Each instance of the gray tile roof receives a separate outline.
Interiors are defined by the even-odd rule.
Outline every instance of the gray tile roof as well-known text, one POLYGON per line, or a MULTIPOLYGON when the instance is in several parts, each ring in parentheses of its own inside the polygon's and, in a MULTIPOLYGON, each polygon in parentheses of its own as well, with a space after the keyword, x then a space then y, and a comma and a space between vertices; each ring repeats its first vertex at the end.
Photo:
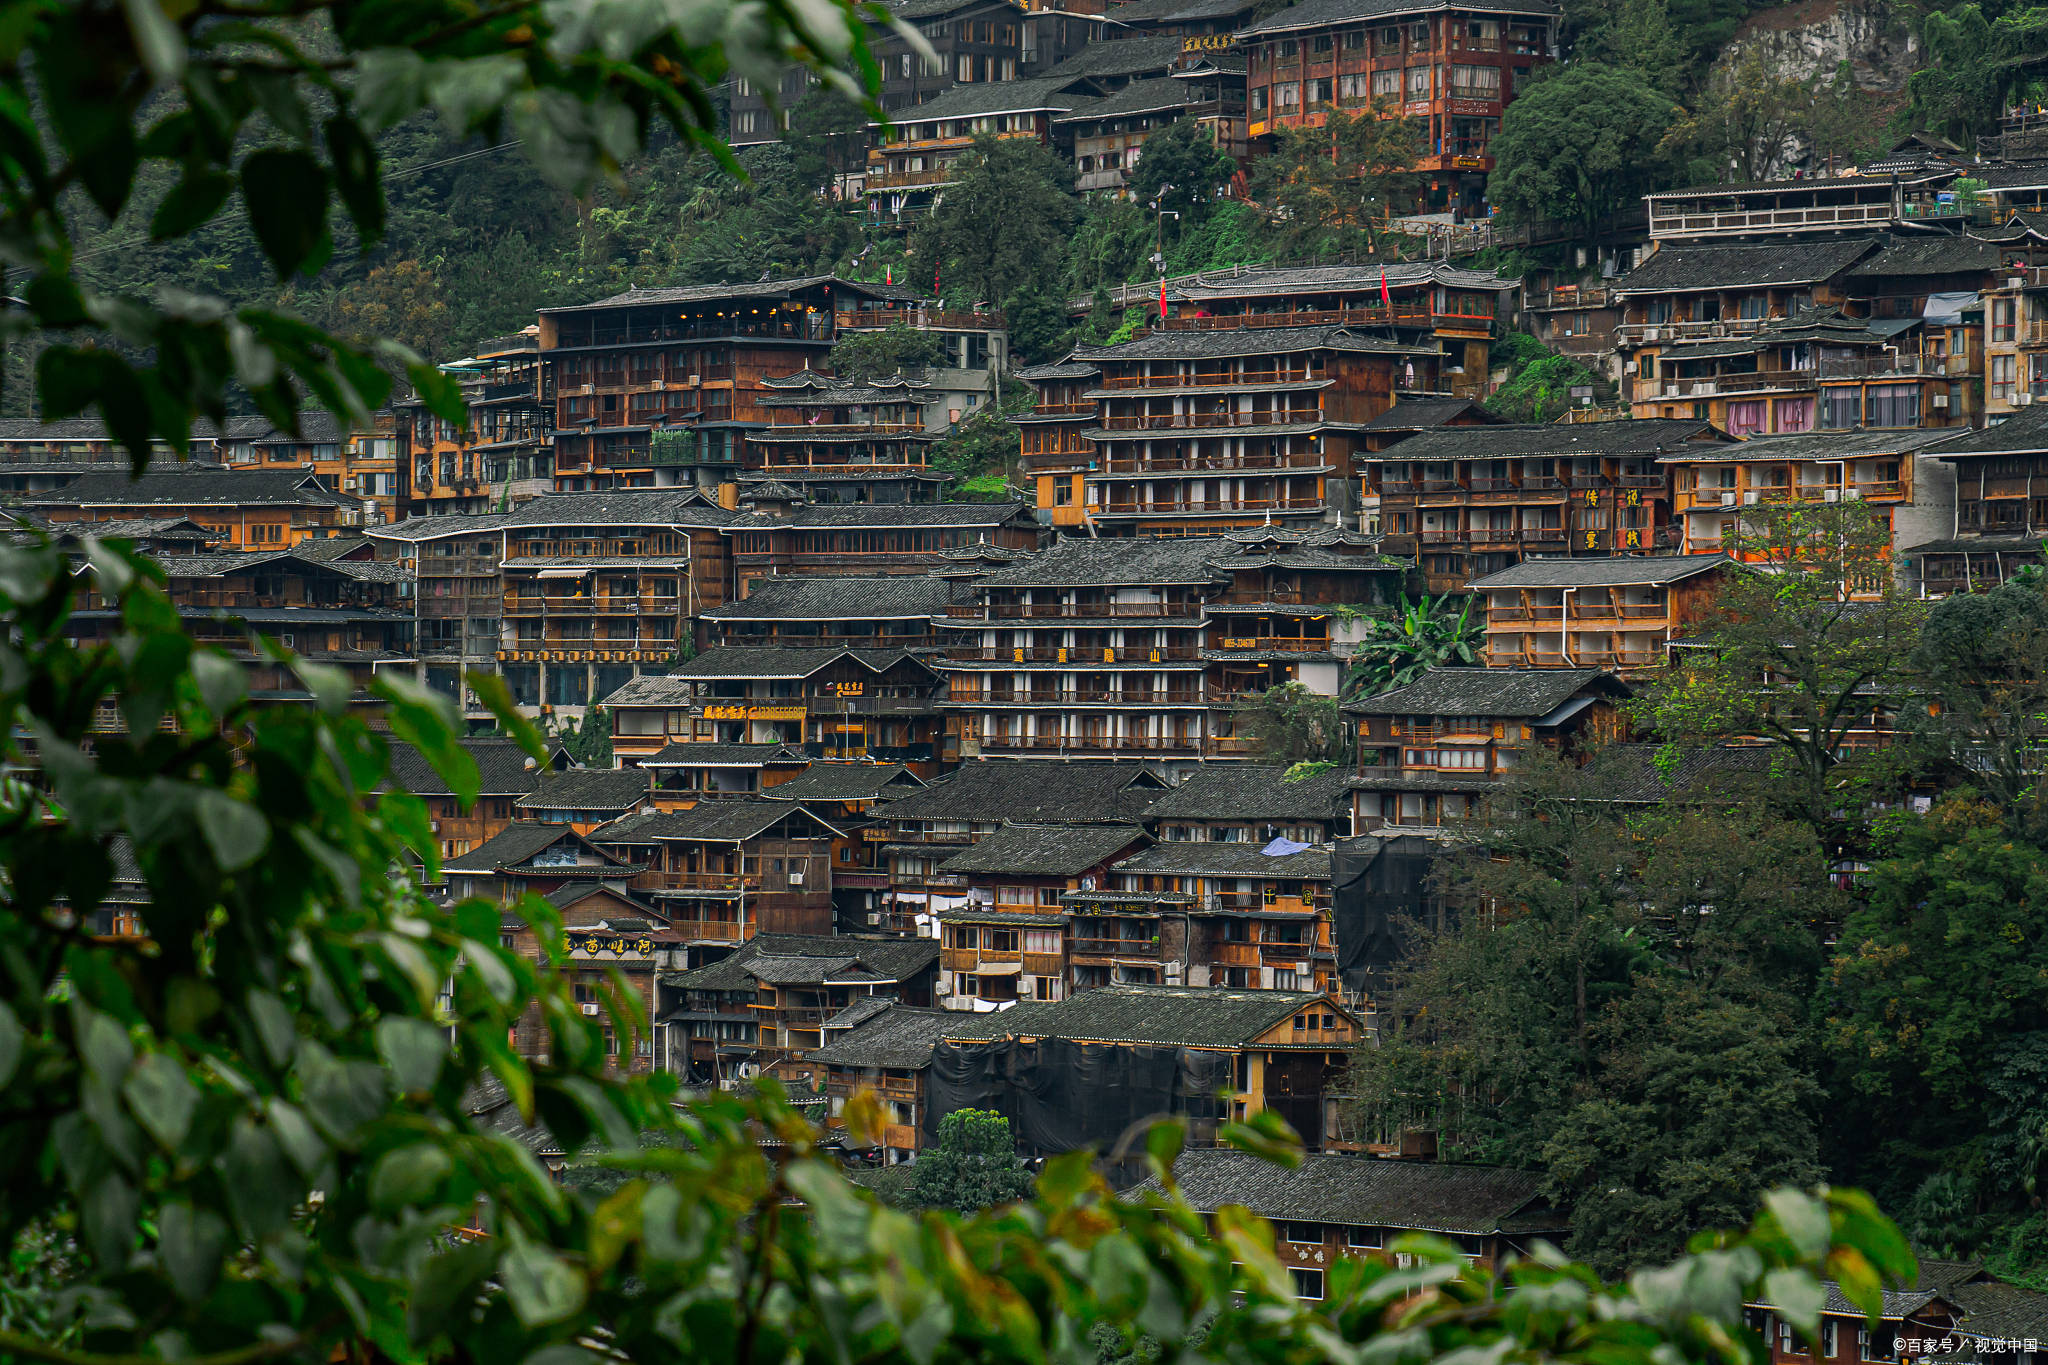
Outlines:
POLYGON ((1454 6, 1447 0, 1302 0, 1245 29, 1247 34, 1269 34, 1398 16, 1402 18, 1449 9, 1548 17, 1558 14, 1557 6, 1548 0, 1462 0, 1454 6))
POLYGON ((720 622, 773 620, 792 621, 902 620, 928 617, 942 610, 950 601, 954 586, 947 580, 912 574, 890 575, 780 575, 759 580, 746 598, 700 613, 703 619, 720 622))
POLYGON ((302 469, 226 469, 215 466, 154 465, 138 480, 124 468, 84 474, 55 491, 30 495, 22 504, 31 507, 65 507, 118 505, 315 506, 355 507, 356 501, 333 494, 314 474, 302 469))
POLYGON ((650 288, 634 288, 590 303, 539 309, 542 314, 571 313, 633 305, 711 302, 733 299, 783 299, 810 287, 825 284, 859 290, 861 285, 829 275, 791 277, 745 283, 729 283, 650 288))
POLYGON ((1198 842, 1166 841, 1116 863, 1113 870, 1121 874, 1171 876, 1268 878, 1325 881, 1332 876, 1331 850, 1327 844, 1290 854, 1266 856, 1263 842, 1198 842))
POLYGON ((574 768, 544 775, 534 790, 515 801, 515 809, 622 810, 649 796, 649 776, 645 771, 635 768, 574 768))
POLYGON ((1691 448, 1704 438, 1710 440, 1718 434, 1709 423, 1687 419, 1627 419, 1605 422, 1558 424, 1521 424, 1469 427, 1440 427, 1424 431, 1382 452, 1360 452, 1356 458, 1375 461, 1446 461, 1524 457, 1619 457, 1653 455, 1691 448))
POLYGON ((452 872, 488 872, 503 867, 516 866, 556 843, 565 839, 581 844, 582 840, 568 825, 515 820, 498 833, 468 852, 445 862, 444 870, 452 872))
POLYGON ((1894 238, 1876 254, 1860 262, 1850 273, 1851 280, 1865 280, 1886 277, 1989 273, 1999 266, 2002 254, 1995 243, 1969 237, 1935 234, 1894 238))
POLYGON ((871 800, 896 792, 908 793, 924 786, 924 782, 902 764, 816 761, 797 778, 764 789, 762 795, 771 801, 846 801, 871 800))
POLYGON ((1620 296, 1819 283, 1833 278, 1878 249, 1875 238, 1841 240, 1781 241, 1756 245, 1703 245, 1686 243, 1666 244, 1630 273, 1618 279, 1613 287, 1620 296))
POLYGON ((1972 168, 1972 175, 1982 178, 1989 189, 1994 191, 2041 188, 2048 187, 2048 161, 1988 163, 1972 168))
POLYGON ((1981 1278, 1952 1283, 1944 1294, 1962 1313, 1961 1331, 1978 1338, 2048 1338, 2048 1295, 2011 1284, 1981 1278))
POLYGON ((830 838, 839 831, 798 805, 749 798, 705 800, 686 810, 672 812, 635 829, 659 841, 708 842, 738 842, 756 837, 786 819, 794 821, 796 829, 808 831, 798 837, 830 838))
POLYGON ((1526 587, 1588 587, 1653 585, 1666 584, 1735 563, 1727 555, 1612 556, 1577 559, 1561 558, 1530 558, 1511 568, 1471 581, 1467 586, 1474 591, 1526 587))
POLYGON ((1061 89, 1086 80, 1111 76, 1164 72, 1179 58, 1183 50, 1181 38, 1143 36, 1092 42, 1047 72, 1045 79, 1061 89))
POLYGON ((918 791, 870 811, 871 817, 891 821, 939 820, 990 823, 1009 821, 1127 821, 1141 819, 1165 786, 1146 765, 1133 762, 1061 762, 1034 760, 981 760, 964 762, 951 774, 918 791))
POLYGON ((1373 336, 1364 331, 1336 325, 1153 332, 1115 346, 1077 347, 1073 358, 1084 361, 1217 358, 1298 353, 1317 350, 1363 353, 1423 355, 1435 352, 1373 336))
POLYGON ((911 1008, 897 1003, 843 1037, 805 1055, 808 1062, 830 1066, 917 1070, 929 1065, 935 1045, 953 1022, 947 1011, 911 1008))
POLYGON ((838 935, 759 934, 745 943, 735 953, 719 962, 687 972, 662 975, 661 984, 688 990, 752 991, 756 976, 748 969, 763 956, 775 961, 778 974, 788 969, 782 964, 793 958, 811 958, 835 964, 853 960, 878 977, 893 982, 907 981, 936 966, 940 946, 935 939, 838 935))
POLYGON ((625 705, 686 705, 694 699, 692 687, 687 681, 658 674, 642 674, 632 679, 612 693, 599 699, 599 705, 609 708, 625 705))
POLYGON ((653 755, 639 760, 639 766, 651 768, 678 767, 754 767, 805 762, 805 757, 801 749, 782 744, 729 744, 694 742, 669 744, 653 755))
POLYGON ((1018 823, 1008 824, 943 863, 941 870, 949 874, 1014 874, 1051 877, 1077 875, 1146 840, 1143 827, 1133 824, 1018 823))
POLYGON ((1287 765, 1230 764, 1199 769, 1155 802, 1146 813, 1147 822, 1182 820, 1231 820, 1268 821, 1333 819, 1344 789, 1339 774, 1325 773, 1291 782, 1285 780, 1287 765))
POLYGON ((1390 291, 1435 283, 1466 290, 1505 290, 1520 282, 1513 277, 1462 268, 1439 260, 1379 263, 1369 265, 1259 266, 1234 267, 1169 278, 1169 290, 1189 299, 1253 298, 1303 293, 1367 293, 1377 298, 1383 274, 1390 291))
POLYGON ((1023 1002, 996 1013, 962 1015, 946 1037, 966 1041, 1021 1037, 1178 1046, 1229 1048, 1243 1046, 1307 1006, 1329 1007, 1326 997, 1310 992, 1155 986, 1121 985, 1092 988, 1060 1002, 1023 1002))
POLYGON ((1014 377, 1027 381, 1034 380, 1079 379, 1099 374, 1099 366, 1069 361, 1062 361, 1043 365, 1026 367, 1013 371, 1014 377))
MULTIPOLYGON (((1242 1205, 1268 1219, 1471 1235, 1496 1234, 1505 1221, 1541 1205, 1542 1173, 1501 1167, 1469 1166, 1330 1154, 1309 1154, 1292 1170, 1243 1152, 1220 1148, 1184 1151, 1173 1169, 1183 1194, 1196 1209, 1209 1213, 1225 1205, 1242 1205)), ((1158 1190, 1156 1178, 1137 1190, 1158 1190)), ((1552 1226, 1561 1229, 1569 1224, 1560 1216, 1552 1226)))
POLYGON ((370 539, 414 543, 457 536, 481 534, 498 530, 508 522, 505 514, 452 514, 411 518, 396 523, 366 529, 364 533, 370 539))
POLYGON ((860 650, 837 647, 814 647, 744 644, 729 644, 716 646, 673 668, 670 677, 692 681, 719 679, 804 679, 846 659, 879 675, 908 662, 914 671, 936 678, 927 665, 903 650, 860 650))
POLYGON ((844 504, 812 503, 793 509, 786 517, 760 513, 738 516, 726 526, 727 531, 791 529, 883 529, 949 527, 997 527, 1026 511, 1029 505, 1019 500, 987 503, 844 504))
POLYGON ((1185 82, 1165 77, 1132 80, 1120 90, 1101 98, 1075 104, 1070 112, 1054 116, 1054 124, 1075 123, 1143 114, 1182 110, 1198 101, 1185 82))
POLYGON ((1602 669, 1449 667, 1430 669, 1414 682, 1375 696, 1346 702, 1344 710, 1355 715, 1401 717, 1419 716, 1542 717, 1586 690, 1611 696, 1626 696, 1629 689, 1602 669))
POLYGON ((1869 430, 1857 428, 1842 432, 1816 432, 1788 435, 1757 436, 1734 444, 1704 446, 1658 457, 1660 463, 1685 463, 1703 461, 1804 460, 1828 461, 1872 457, 1911 452, 1955 437, 1953 431, 1939 428, 1907 430, 1869 430))
MULTIPOLYGON (((479 770, 481 796, 519 796, 533 791, 540 781, 539 768, 513 740, 494 737, 476 737, 460 741, 479 770)), ((454 794, 423 755, 412 746, 395 741, 390 744, 390 780, 394 785, 419 795, 447 796, 454 794)))
POLYGON ((649 489, 555 494, 542 496, 500 515, 506 527, 598 526, 609 527, 635 525, 694 527, 722 526, 735 517, 692 489, 653 490, 649 489))
POLYGON ((868 995, 854 998, 845 1008, 825 1021, 823 1027, 828 1031, 849 1030, 891 1009, 898 1003, 891 997, 868 995))
POLYGON ((1453 420, 1466 419, 1487 426, 1503 425, 1504 420, 1472 400, 1445 398, 1400 398, 1385 412, 1362 424, 1362 430, 1415 431, 1445 426, 1453 420))
POLYGON ((1727 784, 1731 779, 1767 777, 1778 753, 1774 746, 1754 745, 1679 750, 1667 760, 1661 745, 1643 743, 1609 745, 1594 754, 1589 767, 1589 800, 1625 804, 1648 804, 1696 799, 1721 799, 1730 795, 1727 784))
POLYGON ((1213 561, 1238 553, 1238 546, 1214 537, 1176 537, 1098 538, 1065 536, 1026 560, 991 571, 979 581, 988 587, 1053 586, 1169 585, 1200 584, 1221 581, 1213 561))
POLYGON ((1034 79, 958 83, 924 103, 893 111, 893 122, 898 126, 940 119, 948 120, 1011 113, 1045 111, 1066 111, 1087 97, 1064 92, 1073 81, 1057 79, 1050 75, 1034 79))
POLYGON ((2022 410, 1995 425, 1959 434, 1953 440, 1942 442, 1931 448, 1931 453, 1947 458, 1963 455, 2030 453, 2048 452, 2048 406, 2037 405, 2022 410))

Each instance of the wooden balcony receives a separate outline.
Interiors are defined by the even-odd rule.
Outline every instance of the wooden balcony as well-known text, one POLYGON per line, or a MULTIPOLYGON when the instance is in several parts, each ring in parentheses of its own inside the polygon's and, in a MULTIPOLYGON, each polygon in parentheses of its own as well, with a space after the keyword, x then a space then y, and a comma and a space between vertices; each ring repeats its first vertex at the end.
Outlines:
POLYGON ((985 752, 1028 752, 1051 753, 1115 752, 1196 754, 1202 752, 1204 743, 1202 737, 1090 735, 1026 736, 984 735, 979 743, 985 752))
POLYGON ((1126 375, 1103 376, 1101 388, 1115 390, 1172 389, 1199 387, 1229 387, 1258 384, 1321 382, 1326 376, 1303 367, 1245 370, 1234 373, 1208 374, 1126 375))
POLYGON ((1316 408, 1300 408, 1271 412, 1174 413, 1170 414, 1105 416, 1100 425, 1111 431, 1151 431, 1185 429, 1202 429, 1316 423, 1323 420, 1323 414, 1316 408))
POLYGON ((1220 652, 1246 652, 1267 651, 1290 652, 1327 652, 1332 648, 1328 639, 1264 636, 1223 636, 1214 641, 1208 648, 1220 652))
POLYGON ((1396 303, 1390 311, 1383 302, 1336 309, 1254 313, 1202 317, 1188 316, 1168 318, 1164 324, 1165 330, 1229 330, 1244 328, 1300 327, 1330 325, 1403 325, 1417 327, 1434 327, 1440 318, 1475 325, 1491 324, 1493 314, 1436 313, 1428 304, 1396 303))
POLYGON ((1192 599, 1149 602, 1074 602, 957 604, 946 609, 946 616, 953 620, 1107 620, 1159 618, 1163 617, 1192 618, 1203 614, 1203 604, 1192 599))
POLYGON ((993 648, 959 647, 947 649, 942 657, 949 662, 974 662, 1027 664, 1052 663, 1079 667, 1110 663, 1136 665, 1200 660, 1199 648, 1192 646, 1147 647, 1107 647, 1101 648, 1031 647, 993 648))
POLYGON ((1264 511, 1319 511, 1327 505, 1323 497, 1247 497, 1234 499, 1170 499, 1147 501, 1111 502, 1099 505, 1097 510, 1100 515, 1121 516, 1191 514, 1225 514, 1264 511))
POLYGON ((1148 960, 1160 960, 1161 946, 1158 940, 1080 937, 1069 940, 1068 950, 1070 958, 1089 957, 1141 958, 1148 960))

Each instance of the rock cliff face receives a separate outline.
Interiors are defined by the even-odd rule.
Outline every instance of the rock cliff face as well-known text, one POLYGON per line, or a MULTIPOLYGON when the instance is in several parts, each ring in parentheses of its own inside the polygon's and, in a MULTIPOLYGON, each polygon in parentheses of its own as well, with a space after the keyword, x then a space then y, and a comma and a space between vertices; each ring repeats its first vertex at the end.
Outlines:
POLYGON ((1751 51, 1761 50, 1780 72, 1802 79, 1835 71, 1843 61, 1849 62, 1859 87, 1874 93, 1900 93, 1919 60, 1918 42, 1888 3, 1878 0, 1803 0, 1795 4, 1765 11, 1751 17, 1724 51, 1722 61, 1731 61, 1751 51))

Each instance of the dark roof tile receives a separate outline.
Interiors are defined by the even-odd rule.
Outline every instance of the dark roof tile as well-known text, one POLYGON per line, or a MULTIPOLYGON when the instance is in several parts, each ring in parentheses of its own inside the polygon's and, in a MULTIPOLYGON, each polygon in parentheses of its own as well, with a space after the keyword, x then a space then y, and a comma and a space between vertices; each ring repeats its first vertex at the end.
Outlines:
POLYGON ((1624 697, 1629 690, 1619 680, 1597 668, 1547 669, 1453 667, 1431 669, 1411 684, 1344 704, 1350 714, 1395 717, 1426 716, 1543 717, 1585 691, 1624 697))
POLYGON ((1231 1048, 1245 1045, 1309 1005, 1329 1006, 1325 996, 1310 992, 1155 986, 1119 985, 1089 989, 1061 1002, 1023 1002, 996 1013, 963 1015, 946 1036, 950 1039, 974 1041, 1021 1037, 1156 1045, 1231 1048))
POLYGON ((1136 762, 1056 762, 1032 760, 980 760, 964 762, 952 774, 934 781, 925 788, 870 811, 871 817, 891 821, 933 820, 984 823, 1011 821, 1129 821, 1142 818, 1165 786, 1147 766, 1136 762))
POLYGON ((1082 873, 1147 838, 1141 826, 1121 824, 1010 823, 946 861, 941 869, 948 874, 1012 874, 1042 876, 1070 876, 1082 873))
POLYGON ((1830 280, 1876 250, 1878 243, 1872 238, 1842 240, 1778 241, 1766 244, 1740 245, 1665 244, 1634 270, 1614 283, 1619 295, 1684 292, 1813 283, 1830 280))
POLYGON ((1326 820, 1336 818, 1335 806, 1345 791, 1339 773, 1327 773, 1287 782, 1285 765, 1235 764, 1199 769, 1157 800, 1146 813, 1147 821, 1200 820, 1245 820, 1249 821, 1326 820))
POLYGON ((1471 581, 1467 586, 1475 591, 1527 587, 1588 587, 1654 585, 1667 584, 1735 563, 1727 555, 1614 556, 1583 558, 1531 558, 1505 570, 1471 581))
POLYGON ((853 1029, 850 1033, 806 1054, 806 1060, 816 1065, 919 1070, 930 1064, 934 1047, 953 1022, 947 1011, 913 1008, 896 1003, 877 1016, 853 1029))
POLYGON ((636 768, 575 768, 544 775, 533 791, 515 800, 515 809, 602 810, 621 811, 648 797, 650 791, 648 773, 636 768))
POLYGON ((703 619, 720 622, 769 620, 800 621, 896 620, 928 617, 943 610, 950 602, 954 586, 947 580, 909 574, 891 575, 781 575, 759 580, 746 598, 700 613, 703 619))
MULTIPOLYGON (((1541 1202, 1542 1173, 1501 1167, 1458 1165, 1328 1154, 1310 1154, 1293 1170, 1246 1153, 1224 1149, 1202 1149, 1183 1152, 1173 1168, 1183 1196, 1199 1211, 1212 1212, 1225 1205, 1242 1205, 1268 1219, 1482 1236, 1499 1232, 1506 1220, 1526 1213, 1541 1202)), ((1568 1223, 1559 1217, 1549 1226, 1562 1230, 1568 1223)), ((1137 1190, 1158 1190, 1156 1178, 1137 1190)))

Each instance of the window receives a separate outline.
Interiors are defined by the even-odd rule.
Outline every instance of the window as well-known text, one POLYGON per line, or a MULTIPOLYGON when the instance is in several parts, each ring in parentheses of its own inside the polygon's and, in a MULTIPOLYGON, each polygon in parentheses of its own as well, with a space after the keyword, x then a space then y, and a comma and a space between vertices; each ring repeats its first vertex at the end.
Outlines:
POLYGON ((1821 398, 1821 410, 1820 423, 1823 429, 1844 429, 1856 426, 1861 420, 1861 390, 1854 387, 1824 389, 1821 398))
POLYGON ((1306 1222, 1283 1222, 1282 1227, 1282 1236, 1289 1242, 1302 1245, 1321 1246, 1324 1241, 1324 1230, 1322 1224, 1306 1222))
POLYGON ((1308 82, 1308 104, 1313 105, 1330 103, 1332 96, 1332 84, 1329 78, 1317 78, 1308 82))
POLYGON ((1781 1319, 1778 1323, 1778 1347, 1781 1353, 1790 1354, 1796 1350, 1793 1329, 1789 1322, 1781 1319))
POLYGON ((1290 1267, 1289 1272, 1293 1280, 1298 1298, 1305 1300, 1320 1301, 1324 1294, 1324 1273, 1320 1270, 1290 1267))
POLYGON ((1858 1333, 1859 1356, 1863 1361, 1895 1362, 1898 1358, 1895 1330, 1881 1327, 1875 1334, 1868 1327, 1859 1327, 1858 1333))
POLYGON ((1412 101, 1429 99, 1430 91, 1430 68, 1426 66, 1407 67, 1407 98, 1412 101))
POLYGON ((1028 953, 1049 954, 1059 953, 1061 945, 1061 932, 1057 929, 1028 929, 1023 932, 1023 951, 1028 953))
POLYGON ((2013 396, 2017 378, 2017 356, 2003 355, 1989 357, 1989 380, 1992 399, 2009 402, 2013 396))
POLYGON ((1355 1249, 1379 1249, 1383 1247, 1385 1239, 1383 1229, 1376 1227, 1351 1226, 1346 1229, 1346 1246, 1355 1249))
POLYGON ((1500 90, 1500 68, 1493 66, 1460 65, 1451 67, 1452 97, 1485 100, 1498 99, 1500 90))
POLYGON ((1815 400, 1810 397, 1777 400, 1776 406, 1776 432, 1781 433, 1801 433, 1813 430, 1815 400))
POLYGON ((1402 79, 1400 70, 1384 70, 1371 73, 1371 95, 1373 99, 1397 99, 1401 96, 1402 79))
POLYGON ((1839 1342, 1839 1323, 1833 1319, 1824 1319, 1822 1326, 1822 1355, 1827 1358, 1832 1358, 1838 1354, 1839 1342))
POLYGON ((1867 391, 1866 425, 1873 427, 1918 427, 1920 419, 1920 390, 1917 384, 1871 385, 1867 391))
POLYGON ((1767 403, 1763 400, 1742 401, 1728 404, 1727 427, 1729 434, 1736 436, 1746 436, 1767 430, 1767 403))
POLYGON ((1996 342, 2010 342, 2015 339, 2016 327, 2016 300, 2009 298, 1992 300, 1991 327, 1991 341, 1996 342))

